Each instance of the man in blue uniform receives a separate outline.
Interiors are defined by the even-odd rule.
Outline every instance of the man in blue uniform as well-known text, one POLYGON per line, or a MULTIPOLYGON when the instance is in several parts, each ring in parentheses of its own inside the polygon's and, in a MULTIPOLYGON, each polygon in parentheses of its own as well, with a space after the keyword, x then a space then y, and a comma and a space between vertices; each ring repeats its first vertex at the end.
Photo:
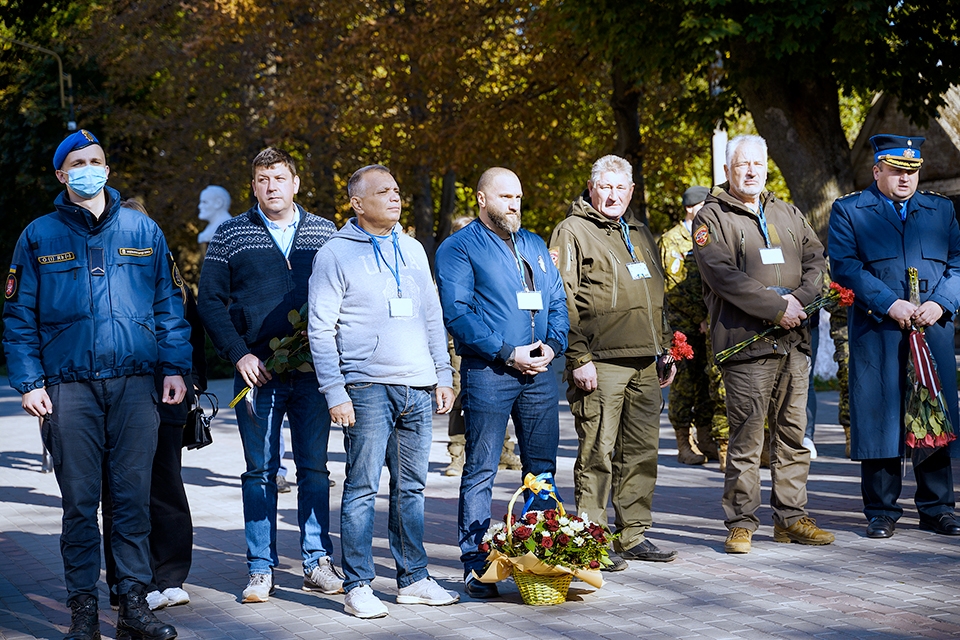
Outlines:
MULTIPOLYGON (((958 425, 958 404, 952 318, 960 305, 960 233, 951 201, 931 193, 917 192, 923 138, 883 135, 870 138, 875 151, 874 183, 864 191, 839 198, 833 205, 829 228, 829 245, 834 280, 854 291, 857 300, 848 315, 850 364, 849 374, 852 459, 861 461, 862 495, 868 524, 865 535, 872 538, 890 538, 903 511, 897 503, 901 490, 901 460, 904 450, 903 411, 907 366, 907 342, 911 325, 925 328, 925 336, 939 369, 944 397, 952 424, 958 425), (920 305, 911 304, 907 269, 914 266, 919 272, 920 305)), ((948 449, 942 446, 914 469, 917 486, 915 500, 922 529, 946 535, 960 535, 960 522, 954 515, 954 490, 948 449)))
MULTIPOLYGON (((445 240, 436 253, 436 275, 446 328, 453 338, 457 354, 461 356, 462 405, 464 412, 466 449, 459 504, 459 536, 467 595, 476 598, 498 597, 497 585, 481 583, 470 572, 482 569, 488 555, 477 550, 491 519, 491 498, 508 418, 513 417, 524 473, 555 472, 559 440, 558 385, 547 369, 554 358, 566 350, 569 326, 566 298, 561 278, 542 239, 521 227, 522 186, 518 177, 508 169, 496 167, 483 172, 477 187, 479 218, 445 240)), ((533 509, 550 508, 536 499, 533 509)))
POLYGON ((11 386, 22 394, 22 406, 29 414, 43 418, 42 437, 53 457, 63 508, 61 549, 72 622, 67 638, 75 640, 99 638, 97 581, 100 573, 100 536, 97 515, 101 494, 102 465, 108 450, 106 476, 113 499, 114 524, 111 535, 120 605, 117 636, 164 640, 175 638, 176 629, 159 621, 147 607, 145 587, 152 579, 147 539, 150 532, 149 495, 152 463, 158 438, 157 390, 154 371, 161 370, 163 403, 180 404, 186 392, 183 376, 191 371, 190 327, 184 318, 180 277, 159 226, 140 212, 120 207, 120 194, 105 185, 109 173, 103 149, 90 131, 82 130, 67 137, 57 148, 53 162, 58 180, 67 187, 55 200, 55 211, 32 222, 20 236, 6 282, 3 339, 11 386))

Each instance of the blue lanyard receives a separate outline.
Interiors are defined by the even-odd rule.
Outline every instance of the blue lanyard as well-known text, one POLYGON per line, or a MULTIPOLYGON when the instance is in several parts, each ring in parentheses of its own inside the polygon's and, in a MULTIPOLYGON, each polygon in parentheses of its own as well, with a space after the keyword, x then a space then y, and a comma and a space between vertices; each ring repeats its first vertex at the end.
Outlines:
POLYGON ((758 204, 758 216, 760 224, 761 230, 763 234, 767 248, 770 248, 771 242, 767 224, 762 204, 758 204))
POLYGON ((402 299, 401 280, 399 273, 399 266, 402 261, 405 266, 405 263, 399 245, 398 235, 395 230, 391 232, 390 236, 378 236, 370 233, 357 224, 355 226, 368 236, 373 247, 378 268, 380 268, 380 259, 392 274, 396 282, 398 297, 402 299), (392 242, 395 254, 395 266, 391 267, 382 252, 379 241, 389 238, 392 238, 392 242))
POLYGON ((629 227, 622 217, 619 220, 620 230, 631 257, 633 260, 639 262, 638 258, 637 258, 631 241, 629 235, 629 227))
POLYGON ((525 292, 529 290, 523 270, 523 266, 524 262, 522 256, 519 251, 518 244, 514 233, 511 233, 511 240, 514 248, 515 258, 517 264, 519 277, 522 285, 525 292))

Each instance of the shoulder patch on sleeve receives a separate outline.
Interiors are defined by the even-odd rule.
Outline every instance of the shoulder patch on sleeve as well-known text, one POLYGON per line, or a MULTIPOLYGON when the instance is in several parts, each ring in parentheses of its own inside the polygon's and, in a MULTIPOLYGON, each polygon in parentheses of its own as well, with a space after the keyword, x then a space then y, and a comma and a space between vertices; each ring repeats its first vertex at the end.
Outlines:
POLYGON ((710 243, 710 235, 706 224, 702 224, 693 232, 693 238, 698 247, 703 247, 710 243))
POLYGON ((16 301, 18 297, 19 291, 20 278, 22 269, 22 265, 17 265, 15 264, 10 266, 8 277, 5 284, 5 300, 10 301, 16 301))
POLYGON ((187 295, 185 289, 185 285, 175 261, 172 252, 167 254, 168 263, 170 268, 171 276, 174 285, 180 290, 185 305, 187 302, 187 295))
POLYGON ((559 249, 555 248, 549 249, 549 254, 553 263, 555 267, 559 268, 559 249))

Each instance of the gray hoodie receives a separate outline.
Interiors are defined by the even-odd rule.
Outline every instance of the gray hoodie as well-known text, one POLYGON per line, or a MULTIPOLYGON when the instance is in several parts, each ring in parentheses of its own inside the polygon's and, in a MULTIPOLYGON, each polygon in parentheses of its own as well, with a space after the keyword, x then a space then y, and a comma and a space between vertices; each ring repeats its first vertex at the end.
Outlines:
POLYGON ((362 230, 353 217, 315 255, 309 286, 309 310, 308 335, 320 389, 331 408, 351 400, 344 386, 354 383, 367 382, 415 387, 452 386, 452 374, 440 304, 424 249, 418 241, 404 234, 399 224, 395 226, 399 251, 398 256, 391 238, 376 240, 362 230), (390 300, 398 297, 398 285, 392 268, 397 266, 402 298, 412 300, 412 315, 391 317, 390 300), (372 242, 379 242, 380 252, 376 251, 372 242))

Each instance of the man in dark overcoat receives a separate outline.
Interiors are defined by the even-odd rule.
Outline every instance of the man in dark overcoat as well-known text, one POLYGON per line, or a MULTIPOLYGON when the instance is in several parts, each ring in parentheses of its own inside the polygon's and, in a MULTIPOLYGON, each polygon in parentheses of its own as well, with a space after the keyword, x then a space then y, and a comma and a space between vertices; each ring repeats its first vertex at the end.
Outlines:
MULTIPOLYGON (((896 504, 901 492, 901 459, 904 453, 904 398, 907 390, 908 340, 911 325, 925 328, 925 337, 937 364, 951 424, 958 426, 958 412, 953 317, 960 306, 960 232, 951 201, 930 192, 917 192, 923 138, 883 135, 870 138, 875 151, 874 183, 864 191, 843 197, 834 202, 829 227, 829 246, 834 280, 855 292, 856 300, 848 315, 850 364, 849 373, 852 460, 861 460, 862 495, 868 524, 865 535, 872 538, 888 538, 894 534, 895 523, 904 510, 896 504), (920 305, 911 304, 907 271, 911 266, 919 270, 920 305)), ((954 489, 948 447, 941 447, 914 469, 917 486, 915 499, 921 528, 945 535, 960 535, 960 521, 954 515, 954 489)))

